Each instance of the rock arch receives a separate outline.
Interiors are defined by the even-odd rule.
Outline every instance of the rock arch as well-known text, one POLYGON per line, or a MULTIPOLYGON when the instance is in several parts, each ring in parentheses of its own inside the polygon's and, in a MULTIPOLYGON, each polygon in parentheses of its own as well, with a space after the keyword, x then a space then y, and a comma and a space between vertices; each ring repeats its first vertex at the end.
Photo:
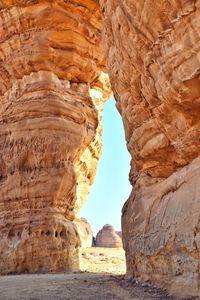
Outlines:
POLYGON ((79 1, 1 1, 0 8, 1 31, 0 58, 0 91, 1 97, 0 126, 1 134, 0 138, 1 152, 0 182, 1 186, 0 197, 1 212, 0 219, 0 270, 1 274, 24 272, 75 270, 79 269, 78 248, 80 243, 78 233, 73 222, 76 212, 85 200, 94 176, 101 149, 101 115, 102 105, 110 93, 110 88, 108 77, 105 72, 105 60, 101 44, 101 16, 99 7, 96 1, 89 1, 84 5, 79 1))
POLYGON ((106 63, 101 41, 102 30, 111 84, 124 124, 128 148, 132 156, 130 179, 135 188, 123 208, 123 237, 126 253, 128 274, 167 288, 170 292, 187 296, 199 294, 199 221, 200 191, 198 183, 200 175, 199 110, 199 71, 200 67, 199 50, 200 43, 199 34, 199 0, 154 1, 154 8, 150 0, 132 1, 100 0, 103 16, 103 31, 99 1, 93 0, 53 1, 29 1, 3 0, 0 4, 1 33, 0 38, 0 92, 1 96, 0 127, 1 162, 0 173, 1 194, 0 199, 1 210, 0 217, 0 273, 20 272, 78 270, 78 254, 79 238, 73 222, 74 215, 84 201, 93 180, 101 148, 101 114, 102 104, 111 93, 106 70, 106 63))

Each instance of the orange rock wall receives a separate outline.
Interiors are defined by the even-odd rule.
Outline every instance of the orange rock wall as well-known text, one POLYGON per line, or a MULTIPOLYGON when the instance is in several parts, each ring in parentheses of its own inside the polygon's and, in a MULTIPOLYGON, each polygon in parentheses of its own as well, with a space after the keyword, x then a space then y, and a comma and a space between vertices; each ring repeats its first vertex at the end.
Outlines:
POLYGON ((199 137, 200 121, 199 117, 200 107, 200 1, 184 0, 164 1, 136 0, 110 1, 100 0, 104 23, 103 38, 107 56, 112 87, 117 103, 117 107, 122 116, 124 124, 128 149, 132 156, 130 179, 133 186, 133 191, 123 208, 122 217, 124 246, 126 251, 128 275, 140 278, 142 280, 149 280, 175 294, 187 296, 199 294, 199 262, 200 246, 199 242, 200 230, 200 191, 198 183, 200 179, 200 146, 199 137))
POLYGON ((94 179, 97 164, 101 151, 101 108, 109 93, 109 86, 107 77, 105 73, 105 61, 101 45, 101 17, 99 7, 95 0, 81 1, 76 0, 72 1, 0 1, 0 95, 1 99, 0 110, 0 222, 0 274, 23 272, 40 272, 75 270, 79 269, 78 250, 80 242, 76 227, 73 221, 76 213, 84 202, 90 186, 94 179))

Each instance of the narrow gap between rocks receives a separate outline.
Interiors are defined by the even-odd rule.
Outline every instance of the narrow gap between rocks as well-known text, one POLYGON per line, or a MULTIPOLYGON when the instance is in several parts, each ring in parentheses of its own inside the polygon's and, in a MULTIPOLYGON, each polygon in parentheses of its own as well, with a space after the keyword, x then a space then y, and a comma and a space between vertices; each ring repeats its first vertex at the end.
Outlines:
POLYGON ((121 210, 124 203, 127 199, 131 191, 131 186, 128 178, 130 167, 130 162, 131 158, 127 150, 123 125, 121 117, 115 106, 115 100, 113 97, 108 100, 104 107, 103 116, 103 153, 98 165, 98 169, 95 181, 91 188, 90 194, 80 213, 81 217, 86 218, 90 224, 93 234, 94 247, 82 249, 81 258, 81 269, 90 272, 98 272, 114 274, 118 275, 125 274, 126 269, 125 262, 125 254, 123 249, 115 242, 112 248, 100 246, 96 238, 99 231, 107 224, 111 224, 120 236, 121 228, 121 210))

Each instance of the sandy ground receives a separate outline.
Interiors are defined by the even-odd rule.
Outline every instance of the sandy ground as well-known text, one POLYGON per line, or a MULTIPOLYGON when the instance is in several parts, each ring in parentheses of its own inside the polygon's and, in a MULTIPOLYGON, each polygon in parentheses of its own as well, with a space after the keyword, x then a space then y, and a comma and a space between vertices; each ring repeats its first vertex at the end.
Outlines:
POLYGON ((54 274, 30 274, 6 276, 0 276, 0 300, 56 300, 66 299, 81 300, 109 300, 113 299, 122 300, 152 300, 156 299, 165 300, 174 299, 153 288, 147 284, 145 285, 132 280, 126 280, 124 275, 125 273, 125 262, 124 251, 120 249, 89 248, 82 250, 81 254, 82 258, 81 266, 84 272, 76 273, 54 274))
POLYGON ((82 249, 81 253, 81 257, 82 257, 80 266, 83 271, 85 271, 93 273, 105 273, 118 275, 122 275, 126 273, 125 254, 124 250, 120 248, 100 248, 94 247, 92 248, 82 249))

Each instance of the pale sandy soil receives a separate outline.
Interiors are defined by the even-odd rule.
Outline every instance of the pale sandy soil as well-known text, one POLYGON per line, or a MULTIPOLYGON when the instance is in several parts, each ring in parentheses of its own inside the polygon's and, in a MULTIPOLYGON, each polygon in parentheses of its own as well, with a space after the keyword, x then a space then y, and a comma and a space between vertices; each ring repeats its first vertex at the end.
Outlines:
POLYGON ((82 257, 80 268, 84 271, 95 273, 106 273, 118 275, 126 274, 125 254, 124 250, 120 248, 113 248, 111 249, 107 248, 103 248, 91 247, 93 248, 82 249, 81 257, 82 257))
POLYGON ((124 253, 122 249, 89 248, 81 251, 82 261, 81 266, 84 271, 79 273, 53 274, 29 274, 6 276, 0 276, 0 300, 60 300, 64 299, 75 300, 109 300, 113 299, 120 300, 163 300, 172 299, 161 292, 147 285, 143 285, 131 280, 126 280, 124 275, 125 273, 125 262, 124 253))

